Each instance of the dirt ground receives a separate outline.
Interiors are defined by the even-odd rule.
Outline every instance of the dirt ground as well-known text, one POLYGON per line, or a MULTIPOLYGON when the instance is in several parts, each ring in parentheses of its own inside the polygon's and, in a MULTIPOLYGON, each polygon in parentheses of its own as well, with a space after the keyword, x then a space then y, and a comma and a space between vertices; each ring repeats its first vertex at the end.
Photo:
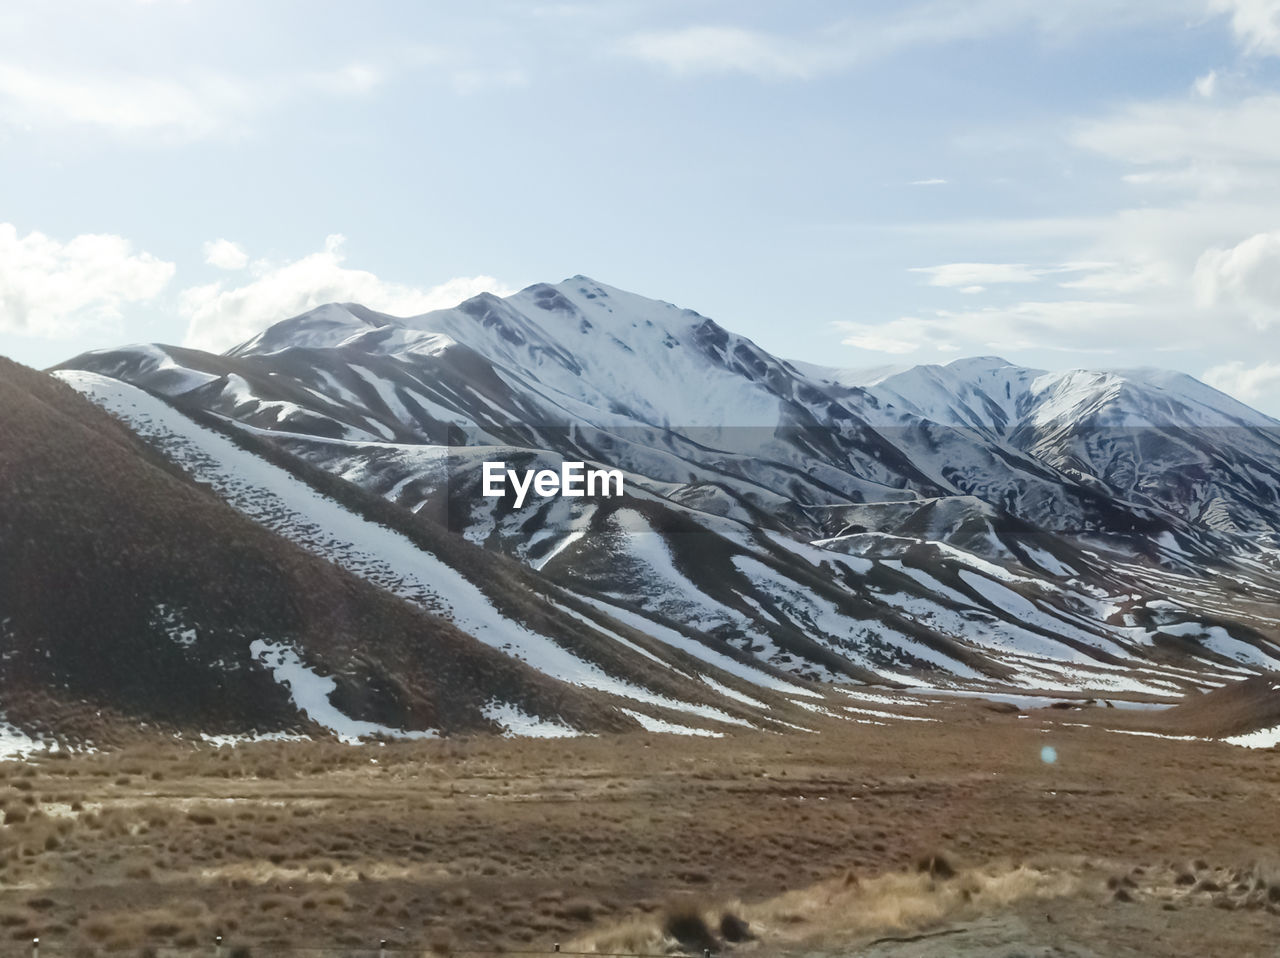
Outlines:
POLYGON ((826 722, 819 734, 742 734, 715 740, 651 734, 556 740, 465 739, 353 747, 321 742, 281 742, 218 748, 174 742, 113 752, 0 763, 0 954, 29 954, 29 939, 39 934, 42 956, 171 948, 208 950, 215 934, 260 954, 306 946, 353 951, 387 939, 392 949, 443 952, 567 948, 813 955, 1274 955, 1280 936, 1280 752, 1118 733, 1100 726, 1136 721, 1118 709, 1036 710, 1022 717, 963 703, 941 709, 942 721, 826 722), (748 941, 731 942, 719 924, 726 912, 748 925, 748 941))

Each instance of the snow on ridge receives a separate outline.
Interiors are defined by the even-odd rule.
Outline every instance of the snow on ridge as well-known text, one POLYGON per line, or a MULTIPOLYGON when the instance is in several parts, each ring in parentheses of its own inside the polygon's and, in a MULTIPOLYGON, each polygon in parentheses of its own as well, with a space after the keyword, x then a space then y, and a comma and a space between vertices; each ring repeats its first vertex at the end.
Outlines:
POLYGON ((898 721, 931 722, 937 722, 941 720, 935 717, 865 708, 847 706, 838 706, 843 712, 860 715, 864 715, 898 721))
MULTIPOLYGON (((595 425, 605 427, 618 418, 607 411, 615 408, 628 410, 624 418, 629 425, 674 423, 711 430, 730 430, 740 426, 773 428, 780 419, 779 398, 761 384, 747 382, 732 368, 709 360, 695 342, 696 329, 709 321, 689 311, 597 283, 585 277, 575 277, 554 286, 539 283, 505 299, 478 297, 451 309, 437 310, 403 321, 416 336, 442 335, 465 345, 523 384, 536 384, 543 399, 566 397, 581 405, 576 414, 595 425), (477 323, 476 308, 487 310, 494 322, 477 323), (566 322, 542 319, 550 313, 561 313, 566 322), (626 377, 617 375, 625 363, 626 377)), ((403 336, 378 345, 378 352, 388 356, 407 350, 403 336)), ((732 345, 749 342, 742 337, 726 333, 732 345)))
POLYGON ((581 622, 589 628, 606 636, 614 641, 661 666, 670 668, 670 664, 639 645, 621 636, 585 615, 548 598, 549 603, 563 613, 581 622))
POLYGON ((701 675, 700 680, 721 695, 762 711, 768 711, 770 707, 765 703, 742 693, 705 675, 701 675))
POLYGON ((760 669, 740 662, 676 631, 629 610, 585 595, 583 600, 621 622, 662 642, 703 661, 707 664, 759 686, 787 694, 819 697, 820 693, 772 676, 760 669))
POLYGON ((634 710, 624 708, 620 710, 633 718, 648 732, 719 738, 724 736, 724 733, 693 727, 680 725, 656 718, 634 710))
MULTIPOLYGON (((402 534, 363 519, 284 470, 235 445, 229 438, 194 422, 160 400, 128 384, 93 373, 67 369, 54 374, 110 412, 126 420, 144 438, 157 443, 171 457, 248 517, 370 582, 454 622, 464 632, 554 678, 632 700, 735 725, 750 724, 712 707, 676 700, 612 675, 540 634, 504 616, 478 587, 436 556, 419 548, 402 534)), ((753 669, 755 685, 775 680, 753 669)))
POLYGON ((221 377, 181 365, 161 346, 152 344, 130 347, 130 351, 145 356, 151 364, 151 372, 165 374, 162 390, 166 395, 180 395, 215 381, 221 377))
POLYGON ((1175 636, 1192 638, 1205 648, 1248 666, 1255 666, 1271 671, 1280 670, 1280 647, 1271 655, 1251 644, 1235 638, 1223 627, 1194 622, 1161 625, 1151 632, 1161 632, 1175 636))
POLYGON ((830 601, 783 578, 766 565, 751 557, 736 554, 731 561, 739 572, 751 579, 758 589, 769 594, 776 604, 795 622, 812 630, 813 636, 850 661, 887 678, 898 678, 897 673, 873 663, 866 653, 865 644, 869 637, 890 642, 896 648, 920 660, 928 661, 955 677, 979 679, 983 676, 955 658, 944 654, 888 626, 877 619, 856 619, 842 612, 830 601), (852 649, 847 643, 856 637, 864 644, 861 650, 852 649))

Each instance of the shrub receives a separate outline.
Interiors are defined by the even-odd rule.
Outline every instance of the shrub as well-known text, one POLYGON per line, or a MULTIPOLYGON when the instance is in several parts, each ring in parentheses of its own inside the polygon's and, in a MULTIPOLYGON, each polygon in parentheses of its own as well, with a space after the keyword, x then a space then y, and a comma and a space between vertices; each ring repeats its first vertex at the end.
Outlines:
POLYGON ((747 922, 731 912, 725 912, 721 918, 719 927, 721 936, 725 941, 736 943, 752 940, 754 936, 751 932, 747 922))
POLYGON ((947 880, 955 877, 957 873, 956 869, 946 857, 937 853, 933 853, 920 858, 917 863, 917 872, 925 873, 934 879, 947 880))
POLYGON ((663 933, 676 941, 684 948, 700 951, 716 948, 718 944, 697 905, 691 902, 676 902, 667 907, 663 923, 663 933))

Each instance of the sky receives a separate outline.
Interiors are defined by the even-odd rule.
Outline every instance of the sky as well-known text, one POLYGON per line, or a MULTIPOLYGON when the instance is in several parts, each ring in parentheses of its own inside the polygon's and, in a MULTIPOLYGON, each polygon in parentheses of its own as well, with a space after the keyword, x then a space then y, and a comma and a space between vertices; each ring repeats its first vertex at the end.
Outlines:
POLYGON ((780 356, 844 368, 930 363, 986 354, 1045 369, 1155 366, 1182 370, 1280 417, 1280 0, 788 0, 642 0, 342 3, 318 0, 8 0, 0 19, 0 354, 43 368, 88 349, 152 341, 223 351, 275 322, 327 301, 353 301, 400 316, 448 306, 486 289, 500 294, 577 274, 699 311, 780 356))

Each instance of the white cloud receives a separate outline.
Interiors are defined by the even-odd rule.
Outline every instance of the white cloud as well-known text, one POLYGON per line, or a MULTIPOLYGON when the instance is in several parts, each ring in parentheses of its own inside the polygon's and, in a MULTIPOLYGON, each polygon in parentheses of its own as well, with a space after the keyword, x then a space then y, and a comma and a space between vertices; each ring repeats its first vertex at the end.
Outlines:
POLYGON ((732 26, 694 26, 678 30, 646 33, 634 36, 624 43, 624 51, 635 57, 662 65, 674 72, 683 74, 739 72, 761 76, 804 78, 820 70, 825 57, 819 51, 805 45, 767 34, 732 26))
POLYGON ((242 269, 247 265, 249 260, 247 252, 238 244, 225 239, 218 239, 204 243, 203 248, 206 263, 220 269, 235 271, 242 269))
MULTIPOLYGON (((789 35, 752 29, 732 23, 704 24, 634 34, 623 41, 621 52, 680 74, 737 73, 783 79, 804 79, 844 70, 917 48, 1025 32, 1055 44, 1101 30, 1121 30, 1145 24, 1199 25, 1211 17, 1226 14, 1238 45, 1249 54, 1280 55, 1280 0, 1072 0, 1060 4, 1036 0, 920 0, 892 5, 887 15, 844 18, 803 34, 789 35)), ((1203 97, 1212 96, 1217 78, 1212 72, 1195 84, 1203 97)))
POLYGON ((1205 170, 1276 164, 1280 159, 1280 140, 1274 132, 1280 125, 1280 95, 1266 93, 1226 103, 1202 99, 1172 99, 1135 103, 1111 114, 1078 124, 1068 137, 1073 145, 1121 162, 1138 166, 1177 169, 1190 165, 1205 170))
POLYGON ((1260 329, 1266 329, 1280 320, 1280 230, 1256 234, 1230 248, 1213 248, 1205 251, 1197 262, 1193 280, 1198 300, 1202 305, 1213 306, 1225 303, 1235 306, 1260 329))
POLYGON ((491 276, 459 277, 428 289, 383 281, 372 273, 344 267, 344 236, 328 236, 323 250, 282 265, 254 264, 255 277, 241 287, 221 282, 191 287, 182 292, 180 310, 189 322, 186 345, 219 352, 246 340, 272 324, 329 302, 356 302, 378 311, 403 317, 457 305, 460 301, 486 291, 503 296, 513 292, 491 276))
POLYGON ((934 178, 920 179, 919 180, 911 181, 909 185, 916 186, 935 186, 948 184, 948 180, 944 178, 938 178, 934 178))
POLYGON ((161 293, 174 273, 175 266, 144 252, 135 252, 124 237, 106 234, 81 234, 64 243, 35 231, 21 237, 13 224, 0 224, 0 330, 35 336, 62 338, 88 328, 109 325, 120 318, 122 306, 152 300, 161 293))
MULTIPOLYGON (((1014 136, 995 130, 968 136, 964 150, 998 152, 1005 163, 1026 154, 1038 163, 1049 157, 1078 178, 1066 195, 1091 197, 1091 210, 1082 216, 1063 206, 1046 216, 901 225, 903 239, 927 242, 940 264, 913 269, 930 286, 966 295, 959 310, 915 308, 886 322, 839 323, 846 345, 931 362, 947 354, 998 353, 1033 365, 1056 366, 1062 353, 1106 355, 1104 360, 1083 355, 1074 360, 1089 365, 1166 364, 1203 373, 1209 383, 1274 414, 1280 411, 1280 362, 1275 334, 1280 322, 1280 92, 1255 66, 1235 63, 1201 75, 1173 97, 1125 102, 1083 119, 1055 118, 1030 136, 1021 126, 1014 136), (1084 181, 1096 171, 1105 179, 1098 185, 1084 181)), ((1240 50, 1280 57, 1280 0, 1200 1, 1194 5, 1170 4, 1184 24, 1234 30, 1240 50)), ((1061 11, 1066 28, 1080 11, 1074 4, 1041 4, 1043 11, 1061 11)), ((1032 180, 1037 168, 1030 165, 1026 185, 1050 192, 1054 184, 1032 180)), ((1029 25, 1036 16, 1009 3, 1008 10, 1029 25)))
POLYGON ((227 116, 242 112, 249 105, 244 91, 234 84, 209 82, 184 84, 168 80, 133 76, 109 77, 38 72, 7 63, 0 66, 0 107, 8 120, 24 124, 55 124, 96 126, 125 134, 161 130, 192 139, 204 137, 223 124, 227 116))
POLYGON ((954 263, 935 266, 911 268, 910 272, 929 274, 929 285, 972 290, 973 287, 1009 283, 1029 283, 1039 280, 1040 271, 1022 264, 978 263, 954 263))
POLYGON ((932 330, 930 321, 911 317, 903 317, 887 323, 871 324, 840 321, 833 324, 844 333, 841 343, 874 352, 901 355, 917 352, 927 345, 938 346, 928 338, 932 330))
POLYGON ((1126 295, 1143 290, 1171 288, 1178 284, 1178 273, 1168 262, 1140 260, 1125 264, 1098 264, 1078 278, 1059 283, 1060 288, 1087 291, 1095 294, 1116 293, 1126 295))
POLYGON ((1196 79, 1193 84, 1193 88, 1196 93, 1202 97, 1207 98, 1213 97, 1217 89, 1218 79, 1218 73, 1214 70, 1210 70, 1208 73, 1196 79))
POLYGON ((1183 363, 1211 365, 1275 350, 1262 331, 1280 325, 1280 192, 1274 173, 1280 166, 1280 95, 1203 98, 1191 91, 1180 98, 1138 103, 1067 127, 1067 147, 1115 160, 1119 177, 1138 193, 1138 203, 1087 216, 938 224, 931 239, 953 245, 962 255, 977 236, 987 249, 1056 249, 1065 261, 1056 265, 967 261, 917 269, 931 284, 979 297, 980 306, 961 313, 916 313, 912 321, 894 320, 874 334, 859 328, 850 334, 867 349, 890 344, 899 353, 913 343, 924 352, 936 341, 967 351, 1101 349, 1123 354, 1129 362, 1152 350, 1184 351, 1183 363), (978 294, 1000 284, 1018 284, 1027 291, 1016 306, 988 305, 978 294), (1148 201, 1155 186, 1167 195, 1163 205, 1148 201), (1055 291, 1071 302, 1056 302, 1055 291))
POLYGON ((974 262, 944 264, 935 266, 910 268, 908 272, 928 274, 930 286, 953 288, 969 294, 984 291, 987 286, 1006 284, 1020 284, 1035 283, 1056 275, 1084 273, 1085 278, 1058 284, 1065 288, 1072 287, 1085 288, 1100 283, 1099 276, 1115 269, 1114 264, 1099 262, 1066 263, 1048 266, 1011 263, 993 263, 974 262))
POLYGON ((725 24, 706 24, 636 34, 623 41, 622 52, 681 74, 736 73, 786 79, 803 79, 842 70, 919 47, 1007 34, 1027 29, 1042 37, 1059 40, 1094 30, 1123 28, 1146 22, 1180 22, 1204 12, 1204 0, 1073 0, 1069 3, 1049 3, 1042 0, 925 0, 895 5, 889 15, 847 18, 800 36, 789 36, 725 24))
POLYGON ((1280 0, 1211 0, 1210 7, 1212 12, 1229 14, 1234 35, 1246 52, 1257 55, 1280 56, 1280 0))
POLYGON ((834 325, 844 333, 843 343, 865 349, 899 355, 918 352, 1000 352, 1036 349, 1105 354, 1123 346, 1145 345, 1161 334, 1163 320, 1130 303, 1073 300, 1069 301, 1025 301, 1005 307, 983 307, 965 311, 938 310, 929 315, 903 317, 881 324, 838 322, 834 325))
POLYGON ((1171 302, 1194 304, 1202 324, 1216 330, 1223 350, 1245 341, 1252 331, 1274 326, 1280 317, 1280 191, 1275 174, 1280 165, 1280 93, 1263 93, 1248 96, 1203 98, 1195 96, 1136 103, 1102 117, 1077 124, 1067 138, 1072 145, 1129 166, 1123 181, 1147 191, 1156 186, 1167 193, 1166 203, 1118 210, 1095 221, 1091 252, 1103 254, 1117 264, 1115 269, 1068 285, 1098 294, 1115 293, 1129 297, 1144 289, 1148 306, 1171 302))
POLYGON ((329 71, 269 77, 256 81, 209 72, 180 79, 134 74, 41 70, 0 62, 0 118, 24 126, 80 126, 105 130, 120 135, 150 134, 181 141, 197 140, 220 134, 243 132, 245 121, 260 112, 285 106, 309 95, 346 96, 366 95, 382 81, 379 70, 355 63, 329 71))
POLYGON ((1205 383, 1248 404, 1267 405, 1274 408, 1280 398, 1280 362, 1264 361, 1255 366, 1248 366, 1239 360, 1215 366, 1205 371, 1201 377, 1205 383))

